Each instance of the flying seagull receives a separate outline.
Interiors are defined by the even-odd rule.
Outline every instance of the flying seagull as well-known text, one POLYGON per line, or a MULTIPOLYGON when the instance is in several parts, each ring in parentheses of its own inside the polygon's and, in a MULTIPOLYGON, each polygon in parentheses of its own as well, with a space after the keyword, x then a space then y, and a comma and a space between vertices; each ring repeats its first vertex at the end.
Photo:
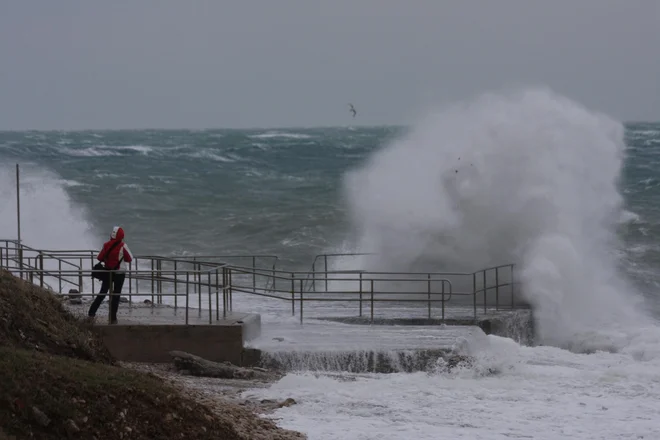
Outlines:
POLYGON ((357 113, 357 112, 354 107, 352 103, 351 105, 350 103, 348 104, 350 108, 349 111, 353 114, 353 118, 355 118, 355 117, 357 113))

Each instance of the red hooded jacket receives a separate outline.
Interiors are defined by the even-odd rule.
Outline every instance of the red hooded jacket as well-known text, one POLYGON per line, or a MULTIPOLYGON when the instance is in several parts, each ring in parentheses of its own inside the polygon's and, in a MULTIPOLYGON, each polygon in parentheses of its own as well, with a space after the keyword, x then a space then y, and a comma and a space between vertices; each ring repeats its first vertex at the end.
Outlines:
POLYGON ((104 263, 107 268, 113 270, 122 270, 121 266, 123 261, 129 263, 134 259, 128 247, 123 241, 124 235, 124 230, 120 227, 114 227, 109 241, 105 242, 102 249, 97 257, 98 260, 104 263), (117 245, 113 247, 117 242, 117 245))

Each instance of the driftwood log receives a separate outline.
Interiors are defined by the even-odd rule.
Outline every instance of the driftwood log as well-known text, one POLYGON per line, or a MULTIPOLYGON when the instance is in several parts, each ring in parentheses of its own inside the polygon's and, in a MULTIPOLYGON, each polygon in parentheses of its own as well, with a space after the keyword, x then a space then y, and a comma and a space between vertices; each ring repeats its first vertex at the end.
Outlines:
POLYGON ((169 353, 173 360, 175 368, 180 371, 195 376, 232 379, 245 379, 268 380, 273 378, 273 374, 261 369, 252 369, 239 367, 227 362, 220 363, 211 361, 189 353, 180 351, 171 351, 169 353))

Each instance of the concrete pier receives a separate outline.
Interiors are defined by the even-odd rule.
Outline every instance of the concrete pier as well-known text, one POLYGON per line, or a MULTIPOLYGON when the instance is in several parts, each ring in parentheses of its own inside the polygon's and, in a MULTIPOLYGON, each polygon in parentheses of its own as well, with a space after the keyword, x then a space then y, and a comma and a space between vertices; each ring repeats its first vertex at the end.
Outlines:
MULTIPOLYGON (((98 313, 94 326, 99 330, 104 342, 114 357, 121 361, 134 362, 161 363, 172 362, 168 352, 175 350, 184 351, 217 362, 227 361, 237 365, 244 365, 244 343, 261 335, 261 316, 256 314, 234 312, 223 317, 221 313, 219 321, 214 314, 209 322, 208 312, 188 309, 188 325, 185 325, 185 309, 176 309, 165 306, 149 306, 121 304, 118 314, 118 324, 112 325, 107 324, 107 304, 103 304, 98 313)), ((90 305, 84 303, 80 305, 66 304, 67 308, 77 315, 83 315, 90 305)))

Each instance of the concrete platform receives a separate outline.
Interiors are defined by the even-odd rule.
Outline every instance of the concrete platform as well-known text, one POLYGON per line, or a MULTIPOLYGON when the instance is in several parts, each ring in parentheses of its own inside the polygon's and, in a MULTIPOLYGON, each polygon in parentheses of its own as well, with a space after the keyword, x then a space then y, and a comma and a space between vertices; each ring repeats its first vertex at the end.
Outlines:
MULTIPOLYGON (((244 365, 244 344, 248 341, 261 335, 261 317, 257 314, 234 312, 218 319, 214 313, 210 321, 208 312, 190 309, 188 313, 188 325, 186 325, 185 309, 176 309, 166 306, 131 305, 125 303, 120 305, 117 325, 107 324, 107 305, 102 305, 97 314, 95 325, 113 356, 122 361, 162 363, 171 362, 170 351, 177 350, 188 352, 216 362, 227 361, 237 365, 244 365)), ((78 316, 85 316, 90 303, 68 304, 64 306, 78 316)))
POLYGON ((436 318, 374 318, 373 322, 369 317, 337 317, 317 318, 323 320, 359 325, 396 326, 478 326, 484 333, 513 339, 517 342, 526 345, 534 344, 534 324, 532 311, 528 309, 518 309, 516 310, 492 310, 477 316, 476 320, 472 317, 460 314, 460 310, 450 310, 447 318, 443 320, 436 318))
POLYGON ((378 318, 371 321, 370 317, 322 317, 306 320, 302 324, 294 317, 277 322, 264 322, 262 336, 246 343, 246 364, 292 371, 312 371, 365 373, 374 372, 381 373, 427 371, 442 365, 448 357, 456 354, 456 350, 482 340, 490 334, 511 338, 522 344, 533 343, 533 318, 530 310, 496 311, 480 316, 476 326, 473 318, 465 319, 463 314, 455 310, 453 318, 444 320, 420 318, 378 318))

